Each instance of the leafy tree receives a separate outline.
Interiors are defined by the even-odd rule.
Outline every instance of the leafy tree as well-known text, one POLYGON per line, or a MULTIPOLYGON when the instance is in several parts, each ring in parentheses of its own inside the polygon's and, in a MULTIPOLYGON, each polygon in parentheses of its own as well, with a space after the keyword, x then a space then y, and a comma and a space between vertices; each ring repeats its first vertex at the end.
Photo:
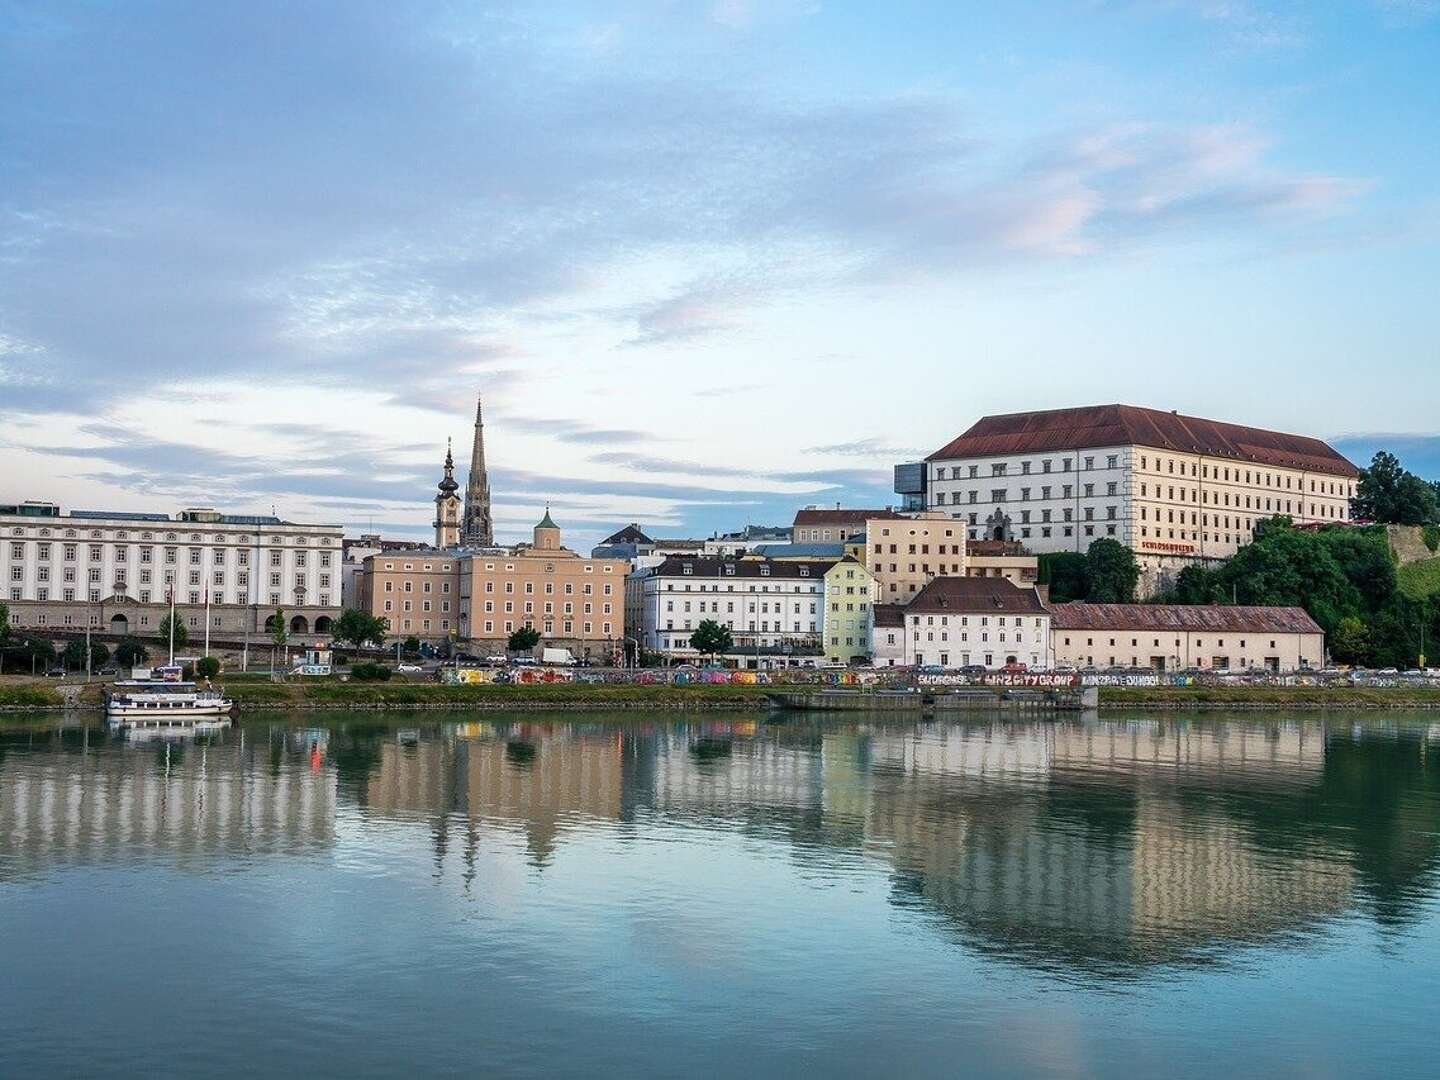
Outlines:
POLYGON ((1323 534, 1299 531, 1272 521, 1257 540, 1243 547, 1224 565, 1218 577, 1241 604, 1304 607, 1328 634, 1334 629, 1345 615, 1357 613, 1362 607, 1361 594, 1345 575, 1323 534))
MULTIPOLYGON (((188 642, 188 633, 181 617, 177 615, 173 617, 174 627, 174 646, 178 649, 183 647, 188 642)), ((168 614, 162 618, 157 630, 162 641, 168 645, 170 638, 170 631, 172 616, 168 614)))
POLYGON ((219 675, 221 668, 219 658, 212 656, 207 656, 199 659, 195 666, 196 675, 206 678, 213 678, 219 675))
POLYGON ((734 646, 733 637, 730 629, 714 620, 707 619, 701 621, 689 640, 690 646, 701 654, 713 657, 717 654, 730 651, 734 646))
POLYGON ((1370 637, 1369 628, 1363 620, 1356 616, 1346 616, 1340 620, 1330 639, 1330 650, 1333 657, 1342 663, 1355 664, 1365 664, 1369 662, 1370 648, 1370 637))
POLYGON ((277 608, 273 620, 273 624, 271 628, 271 640, 274 647, 283 649, 288 643, 288 632, 283 610, 277 608))
POLYGON ((62 655, 63 660, 66 667, 73 670, 82 670, 86 665, 87 650, 83 639, 72 639, 66 645, 62 655))
POLYGON ((382 644, 386 635, 386 627, 383 619, 358 609, 347 609, 335 621, 332 627, 332 637, 338 642, 348 642, 359 648, 371 641, 378 646, 382 644))
POLYGON ((1086 600, 1093 603, 1133 603, 1140 573, 1133 551, 1112 538, 1102 538, 1092 543, 1085 557, 1086 600))
POLYGON ((9 656, 18 671, 30 667, 42 670, 53 664, 56 658, 56 651, 49 640, 34 635, 21 633, 13 635, 4 655, 9 656))
POLYGON ((421 640, 416 636, 412 635, 405 638, 402 647, 405 653, 412 656, 418 654, 421 649, 421 640))
POLYGON ((111 656, 110 649, 102 642, 96 641, 92 641, 91 648, 91 659, 92 669, 98 669, 106 664, 111 656))
POLYGON ((1085 555, 1077 552, 1044 553, 1038 557, 1038 582, 1050 585, 1050 600, 1056 603, 1085 600, 1087 594, 1086 571, 1087 560, 1085 555))
POLYGON ((1229 600, 1228 595, 1224 595, 1215 572, 1200 564, 1190 564, 1181 569, 1177 575, 1168 602, 1185 605, 1206 605, 1214 603, 1223 603, 1229 600))
POLYGON ((540 632, 534 628, 529 626, 524 626, 513 632, 508 639, 508 649, 513 652, 526 652, 536 647, 540 640, 540 632))
POLYGON ((1361 470, 1356 492, 1355 509, 1358 516, 1389 524, 1418 525, 1440 521, 1440 491, 1433 482, 1426 482, 1403 468, 1398 458, 1384 450, 1375 454, 1369 467, 1361 470))
POLYGON ((134 667, 144 663, 149 657, 148 651, 143 644, 133 638, 125 638, 116 647, 114 654, 115 662, 122 668, 134 667))
POLYGON ((0 646, 4 645, 8 642, 10 634, 10 623, 8 605, 0 600, 0 646))

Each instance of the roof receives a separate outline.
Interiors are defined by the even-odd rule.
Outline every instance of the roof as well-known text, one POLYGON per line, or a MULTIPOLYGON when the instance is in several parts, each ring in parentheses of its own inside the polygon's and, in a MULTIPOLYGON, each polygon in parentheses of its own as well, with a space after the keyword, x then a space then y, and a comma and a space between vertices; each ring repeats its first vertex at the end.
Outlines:
POLYGON ((899 627, 904 625, 904 606, 897 604, 875 604, 872 609, 872 625, 876 627, 899 627))
POLYGON ((1054 605, 1052 626, 1056 629, 1083 630, 1135 630, 1175 632, 1184 631, 1323 634, 1322 629, 1302 607, 1149 605, 1145 604, 1098 604, 1073 602, 1054 605))
POLYGON ((541 528, 558 530, 558 526, 554 522, 551 516, 549 507, 547 505, 544 516, 540 522, 536 525, 536 529, 541 528))
POLYGON ((846 555, 846 546, 842 543, 817 543, 761 543, 754 546, 753 552, 762 557, 774 559, 792 559, 799 558, 839 560, 846 555))
POLYGON ((651 540, 641 529, 637 523, 631 523, 601 541, 601 545, 630 544, 651 544, 651 540))
POLYGON ((908 613, 924 612, 1011 613, 1044 615, 1049 613, 1035 589, 1031 587, 1020 588, 1006 578, 978 577, 938 577, 931 580, 909 604, 906 609, 908 613))
POLYGON ((929 461, 1130 445, 1153 447, 1180 453, 1196 453, 1233 460, 1352 477, 1359 475, 1356 467, 1322 440, 1308 436, 1289 434, 1128 405, 1115 404, 987 416, 925 460, 929 461))
POLYGON ((837 560, 789 561, 708 557, 670 556, 652 569, 652 575, 665 577, 726 578, 751 578, 766 577, 774 579, 821 579, 837 560), (690 573, 686 574, 685 567, 690 567, 690 573))
POLYGON ((863 525, 868 519, 895 519, 903 516, 888 508, 879 509, 808 508, 797 511, 792 527, 824 525, 863 525))

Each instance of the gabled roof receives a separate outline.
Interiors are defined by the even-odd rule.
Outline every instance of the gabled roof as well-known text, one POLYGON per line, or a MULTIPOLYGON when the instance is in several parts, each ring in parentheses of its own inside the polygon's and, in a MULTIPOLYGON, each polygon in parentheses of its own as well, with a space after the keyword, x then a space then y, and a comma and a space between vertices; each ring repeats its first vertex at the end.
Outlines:
POLYGON ((601 541, 601 545, 630 544, 648 544, 652 543, 651 539, 643 532, 637 523, 631 523, 601 541))
POLYGON ((1359 474, 1355 466, 1320 439, 1120 404, 987 416, 925 460, 930 461, 1135 445, 1186 453, 1196 453, 1238 461, 1352 477, 1359 474))
POLYGON ((903 516, 888 508, 876 509, 808 508, 797 511, 792 527, 834 525, 863 526, 868 519, 894 519, 903 516))
POLYGON ((931 580, 907 606, 906 613, 1049 614, 1035 589, 1030 587, 1020 588, 1006 578, 980 577, 938 577, 931 580))
POLYGON ((1146 604, 1100 604, 1072 602, 1052 606, 1053 629, 1182 632, 1226 632, 1323 634, 1322 629, 1302 607, 1152 605, 1146 604))

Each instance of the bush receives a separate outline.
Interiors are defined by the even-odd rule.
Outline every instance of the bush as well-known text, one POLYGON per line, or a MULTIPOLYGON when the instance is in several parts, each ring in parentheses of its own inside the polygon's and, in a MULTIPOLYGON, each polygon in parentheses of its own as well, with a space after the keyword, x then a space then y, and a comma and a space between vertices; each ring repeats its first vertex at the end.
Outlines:
POLYGON ((219 675, 221 668, 219 659, 212 656, 207 656, 199 659, 195 666, 196 675, 206 678, 212 678, 219 675))
POLYGON ((1422 537, 1423 541, 1429 550, 1433 553, 1440 549, 1440 525, 1428 524, 1422 527, 1422 537))
POLYGON ((195 670, 192 664, 187 663, 182 665, 181 670, 181 676, 184 681, 189 681, 194 678, 195 670))
POLYGON ((130 668, 144 663, 149 658, 148 650, 136 639, 127 637, 117 645, 113 655, 117 665, 123 668, 130 668))
POLYGON ((367 661, 352 666, 351 673, 352 678, 362 681, 385 681, 391 678, 392 672, 390 668, 384 665, 367 661))

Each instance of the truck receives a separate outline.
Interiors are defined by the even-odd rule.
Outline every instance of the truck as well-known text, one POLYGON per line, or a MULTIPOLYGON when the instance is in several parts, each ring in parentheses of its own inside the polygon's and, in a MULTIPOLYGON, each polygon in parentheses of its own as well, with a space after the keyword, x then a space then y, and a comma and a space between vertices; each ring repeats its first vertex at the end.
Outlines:
POLYGON ((542 648, 540 660, 542 664, 556 666, 574 666, 577 662, 570 650, 565 648, 542 648))

